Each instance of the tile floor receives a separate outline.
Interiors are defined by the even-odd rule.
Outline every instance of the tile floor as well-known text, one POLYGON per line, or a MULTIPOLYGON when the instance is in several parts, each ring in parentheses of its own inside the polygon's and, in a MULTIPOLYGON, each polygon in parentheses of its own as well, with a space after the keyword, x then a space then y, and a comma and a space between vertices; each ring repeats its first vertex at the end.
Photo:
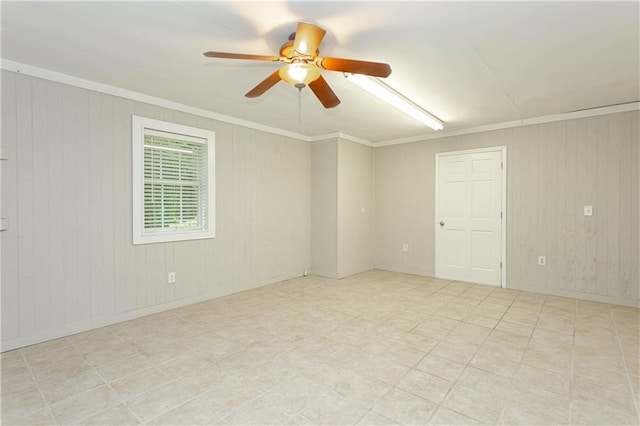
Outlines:
POLYGON ((2 424, 190 424, 609 424, 637 424, 640 389, 639 332, 640 310, 630 308, 381 271, 372 271, 339 281, 315 277, 300 278, 150 316, 2 354, 2 424))

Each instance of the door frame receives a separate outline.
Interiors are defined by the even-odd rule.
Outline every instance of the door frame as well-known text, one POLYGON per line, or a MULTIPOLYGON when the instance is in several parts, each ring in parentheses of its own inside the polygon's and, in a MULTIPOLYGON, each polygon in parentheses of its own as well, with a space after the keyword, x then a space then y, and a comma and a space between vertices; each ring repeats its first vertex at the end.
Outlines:
POLYGON ((507 288, 506 273, 507 268, 506 255, 506 241, 507 205, 506 201, 507 179, 507 145, 500 146, 436 153, 435 157, 435 211, 433 224, 435 233, 435 277, 440 278, 439 270, 438 245, 438 225, 439 221, 438 217, 439 197, 439 161, 441 157, 489 152, 502 152, 502 167, 501 172, 502 176, 501 201, 502 216, 501 225, 501 282, 499 288, 507 288))

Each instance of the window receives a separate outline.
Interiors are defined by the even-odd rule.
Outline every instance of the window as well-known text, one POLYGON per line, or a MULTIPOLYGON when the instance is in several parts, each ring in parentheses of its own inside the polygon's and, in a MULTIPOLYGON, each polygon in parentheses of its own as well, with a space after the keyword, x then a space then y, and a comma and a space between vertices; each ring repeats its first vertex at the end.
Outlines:
POLYGON ((208 238, 215 238, 215 149, 214 132, 141 117, 132 116, 133 164, 133 244, 140 244, 208 238))

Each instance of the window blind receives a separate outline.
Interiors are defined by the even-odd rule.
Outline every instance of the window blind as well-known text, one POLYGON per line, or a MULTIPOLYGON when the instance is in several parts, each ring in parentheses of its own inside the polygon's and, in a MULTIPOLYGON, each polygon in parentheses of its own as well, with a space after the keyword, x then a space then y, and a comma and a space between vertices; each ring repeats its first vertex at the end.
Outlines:
POLYGON ((159 233, 178 230, 185 231, 207 230, 208 183, 207 172, 207 140, 145 129, 144 140, 144 198, 143 202, 144 218, 144 234, 159 233))

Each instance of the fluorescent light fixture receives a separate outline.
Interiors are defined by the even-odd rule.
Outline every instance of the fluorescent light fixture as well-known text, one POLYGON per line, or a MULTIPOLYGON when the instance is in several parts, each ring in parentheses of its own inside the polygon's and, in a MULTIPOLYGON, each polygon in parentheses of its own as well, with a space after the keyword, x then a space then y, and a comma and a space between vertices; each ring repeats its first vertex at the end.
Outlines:
POLYGON ((435 130, 443 130, 443 122, 438 119, 378 79, 359 74, 344 73, 345 76, 348 80, 374 95, 408 115, 425 124, 435 130))

